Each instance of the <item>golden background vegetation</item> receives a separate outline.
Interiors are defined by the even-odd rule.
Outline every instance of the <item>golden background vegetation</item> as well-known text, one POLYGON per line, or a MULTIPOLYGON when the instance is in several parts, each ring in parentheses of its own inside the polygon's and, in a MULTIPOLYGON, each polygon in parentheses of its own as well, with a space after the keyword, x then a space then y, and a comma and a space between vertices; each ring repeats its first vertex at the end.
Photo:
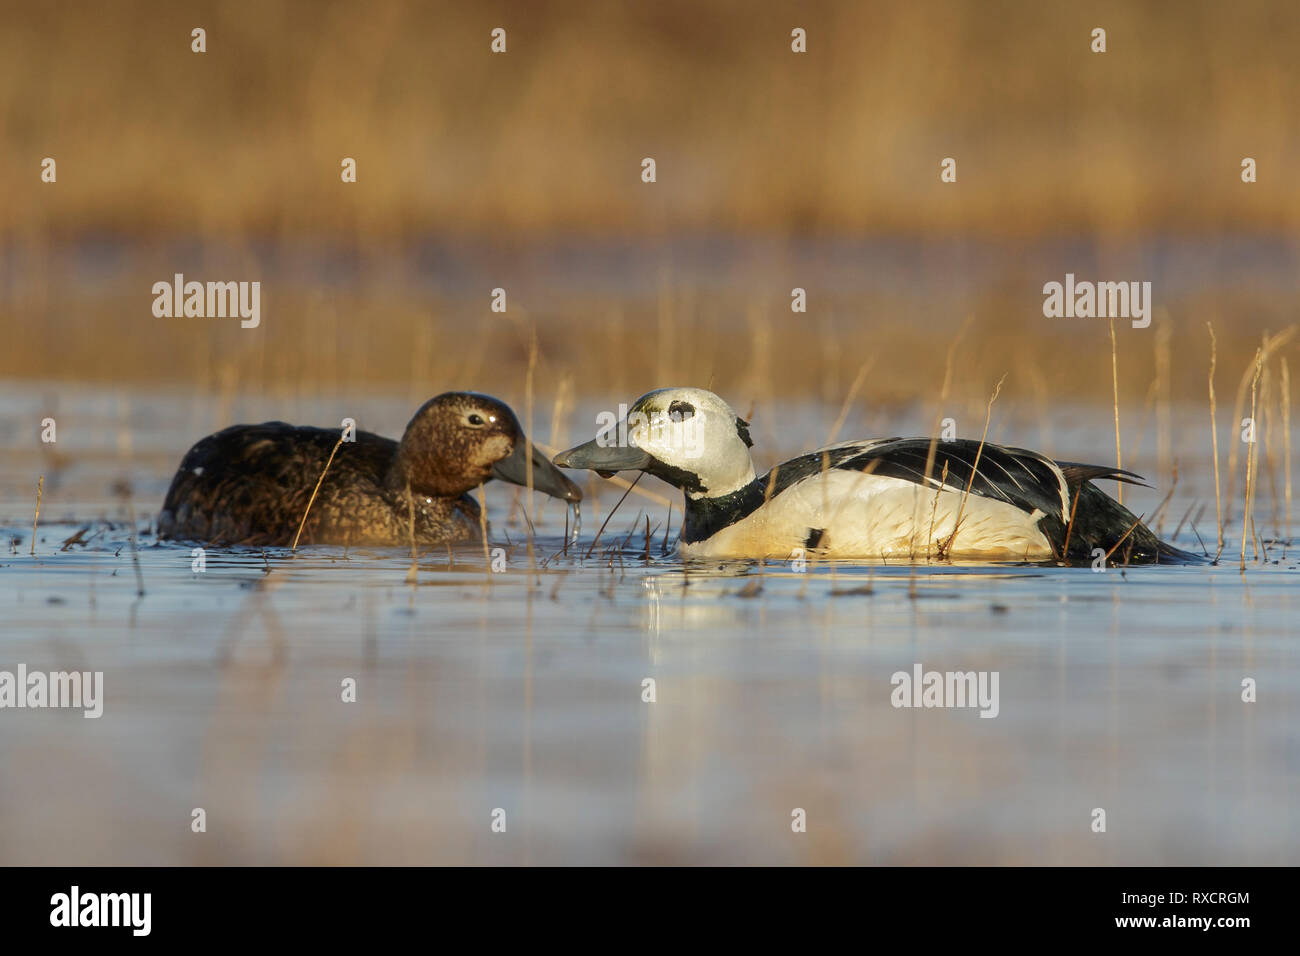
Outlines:
POLYGON ((1263 336, 1295 321, 1300 152, 1300 7, 1279 3, 682 2, 657 2, 4 4, 0 49, 0 309, 6 328, 0 371, 5 377, 192 382, 201 387, 437 390, 460 385, 517 394, 534 327, 540 344, 537 390, 634 391, 673 382, 810 395, 837 402, 865 365, 864 398, 883 402, 913 399, 942 377, 947 346, 969 316, 953 392, 982 395, 1007 370, 1010 396, 1035 402, 1050 394, 1110 402, 1110 358, 1105 322, 1055 326, 1041 315, 1041 285, 1065 270, 1031 265, 1034 251, 1062 238, 1078 241, 1108 279, 1142 279, 1124 248, 1249 235, 1277 244, 1276 282, 1265 288, 1223 266, 1211 287, 1157 294, 1154 328, 1121 335, 1121 397, 1142 401, 1157 370, 1157 331, 1165 325, 1170 395, 1203 395, 1210 320, 1219 332, 1220 361, 1236 381, 1263 336), (252 333, 229 321, 154 319, 150 286, 178 271, 199 279, 262 279, 264 326, 252 333), (824 286, 799 271, 838 243, 859 242, 863 273, 882 244, 907 243, 926 268, 907 290, 833 274, 824 286), (950 242, 993 244, 993 267, 967 266, 981 287, 959 298, 942 294, 950 242), (809 315, 790 315, 791 286, 809 287, 809 315), (508 317, 488 312, 490 288, 511 291, 508 317), (710 243, 725 251, 717 271, 698 267, 710 243), (957 158, 958 184, 940 183, 939 161, 957 158), (627 252, 601 277, 600 252, 612 245, 627 252), (343 156, 358 159, 358 183, 339 182, 343 156), (792 27, 807 29, 809 53, 790 53, 792 27), (57 158, 58 184, 40 182, 42 157, 57 158), (1259 182, 1240 182, 1242 156, 1258 160, 1259 182), (489 32, 508 30, 508 54, 489 52, 489 32), (658 183, 640 182, 642 157, 657 159, 658 183), (1108 53, 1089 52, 1094 26, 1107 29, 1108 53), (207 53, 190 52, 192 27, 207 29, 207 53), (580 263, 566 279, 550 272, 557 260, 580 263))

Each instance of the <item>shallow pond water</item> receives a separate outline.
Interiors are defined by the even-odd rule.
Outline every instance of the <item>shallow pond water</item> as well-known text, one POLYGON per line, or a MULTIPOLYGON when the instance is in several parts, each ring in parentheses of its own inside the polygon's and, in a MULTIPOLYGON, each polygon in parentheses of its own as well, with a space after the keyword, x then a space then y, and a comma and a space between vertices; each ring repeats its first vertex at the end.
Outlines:
MULTIPOLYGON (((531 558, 513 493, 489 486, 490 513, 506 570, 493 573, 480 548, 424 553, 409 584, 410 554, 400 549, 206 549, 201 573, 189 545, 155 543, 149 527, 177 459, 209 425, 201 406, 136 395, 122 407, 91 395, 83 407, 65 393, 59 462, 29 440, 40 401, 4 397, 10 452, 3 461, 0 669, 103 671, 103 717, 86 720, 78 710, 0 709, 0 863, 755 863, 1294 864, 1299 862, 1300 670, 1296 552, 1270 539, 1270 562, 1157 568, 847 564, 683 564, 663 546, 663 507, 633 495, 585 556, 620 490, 607 488, 586 506, 580 545, 564 554, 564 509, 541 502, 531 558), (978 708, 895 708, 893 674, 924 670, 998 674, 997 717, 983 719, 978 708), (30 527, 37 471, 48 476, 33 556, 30 527), (206 811, 206 833, 191 831, 194 808, 206 811), (1243 679, 1256 681, 1258 700, 1243 703, 1243 679), (1105 810, 1106 832, 1093 832, 1096 808, 1105 810), (796 809, 804 811, 807 832, 792 832, 796 809), (98 408, 102 426, 75 428, 98 408), (355 703, 342 700, 346 679, 355 680, 355 703), (652 516, 648 557, 641 512, 652 516)), ((1166 533, 1206 490, 1205 474, 1188 461, 1167 512, 1166 533)), ((1056 435, 1062 458, 1105 445, 1107 415, 1056 435)), ((376 402, 367 409, 392 435, 410 409, 376 402)), ((1164 491, 1133 488, 1135 511, 1151 510, 1164 491)), ((870 421, 851 420, 845 434, 880 432, 870 421)), ((1199 551, 1187 520, 1176 543, 1199 551)), ((1011 423, 1002 439, 1034 444, 1011 423)))

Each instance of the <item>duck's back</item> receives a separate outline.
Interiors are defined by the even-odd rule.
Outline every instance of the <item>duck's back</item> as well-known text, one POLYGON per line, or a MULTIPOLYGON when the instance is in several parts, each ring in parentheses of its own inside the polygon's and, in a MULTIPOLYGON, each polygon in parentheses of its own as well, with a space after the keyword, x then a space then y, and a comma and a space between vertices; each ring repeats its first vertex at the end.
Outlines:
MULTIPOLYGON (((355 440, 339 445, 331 463, 329 458, 340 438, 337 430, 269 423, 233 426, 199 440, 186 454, 170 486, 159 520, 159 537, 201 540, 226 544, 285 545, 292 543, 318 480, 330 462, 302 533, 302 542, 400 543, 406 537, 404 495, 384 484, 397 450, 397 442, 362 430, 355 433, 355 440)), ((416 521, 421 527, 430 519, 424 502, 416 521)))

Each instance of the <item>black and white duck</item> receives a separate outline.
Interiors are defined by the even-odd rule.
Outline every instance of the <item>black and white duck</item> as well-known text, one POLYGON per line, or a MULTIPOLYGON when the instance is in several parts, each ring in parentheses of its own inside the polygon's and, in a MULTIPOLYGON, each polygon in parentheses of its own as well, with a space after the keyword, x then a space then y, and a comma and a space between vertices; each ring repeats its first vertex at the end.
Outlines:
POLYGON ((685 493, 685 515, 678 546, 683 557, 787 559, 800 548, 831 556, 915 560, 930 557, 983 560, 1095 560, 1099 549, 1117 562, 1162 563, 1189 561, 1197 558, 1159 540, 1137 517, 1093 483, 1098 480, 1137 481, 1140 477, 1115 467, 1055 461, 1032 451, 966 439, 891 438, 842 442, 797 457, 756 478, 748 426, 717 394, 698 388, 663 388, 645 394, 630 407, 626 419, 587 442, 554 457, 558 467, 591 469, 605 476, 621 471, 643 471, 667 482, 685 493))

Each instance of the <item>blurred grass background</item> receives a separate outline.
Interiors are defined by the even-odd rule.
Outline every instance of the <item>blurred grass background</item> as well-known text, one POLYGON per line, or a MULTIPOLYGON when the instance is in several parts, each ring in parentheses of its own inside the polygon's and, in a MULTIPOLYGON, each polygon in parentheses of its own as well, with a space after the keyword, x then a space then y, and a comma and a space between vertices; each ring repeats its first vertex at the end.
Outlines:
POLYGON ((1157 322, 1147 331, 1120 329, 1122 399, 1148 396, 1164 333, 1170 396, 1203 397, 1211 319, 1230 389, 1265 332, 1294 323, 1298 283, 1300 7, 1266 2, 1037 3, 657 2, 264 3, 0 3, 0 309, 6 329, 0 371, 7 378, 193 382, 198 388, 401 389, 421 396, 454 386, 518 395, 532 323, 540 339, 539 395, 566 389, 621 398, 667 383, 711 384, 740 403, 759 394, 801 394, 838 403, 864 365, 863 399, 898 403, 935 391, 955 331, 970 317, 952 393, 980 403, 1000 373, 1011 370, 1007 394, 1027 402, 1056 397, 1110 403, 1110 352, 1104 321, 1043 319, 1041 285, 1074 270, 1081 279, 1156 279, 1157 322), (153 318, 151 285, 178 272, 192 279, 263 281, 263 327, 251 332, 227 320, 153 318), (489 291, 500 285, 510 296, 507 316, 489 312, 489 291), (809 314, 790 313, 790 288, 808 288, 809 314), (958 184, 940 183, 939 161, 957 158, 958 184), (340 159, 357 158, 358 183, 340 183, 340 159), (489 32, 505 27, 509 53, 491 54, 489 32), (790 52, 792 27, 807 29, 808 54, 790 52), (40 182, 42 157, 58 160, 58 183, 40 182), (1259 182, 1240 182, 1242 157, 1259 162, 1259 182), (657 159, 658 183, 640 182, 642 157, 657 159), (1090 31, 1107 29, 1108 53, 1090 53, 1090 31), (207 53, 190 52, 190 30, 207 29, 207 53))

